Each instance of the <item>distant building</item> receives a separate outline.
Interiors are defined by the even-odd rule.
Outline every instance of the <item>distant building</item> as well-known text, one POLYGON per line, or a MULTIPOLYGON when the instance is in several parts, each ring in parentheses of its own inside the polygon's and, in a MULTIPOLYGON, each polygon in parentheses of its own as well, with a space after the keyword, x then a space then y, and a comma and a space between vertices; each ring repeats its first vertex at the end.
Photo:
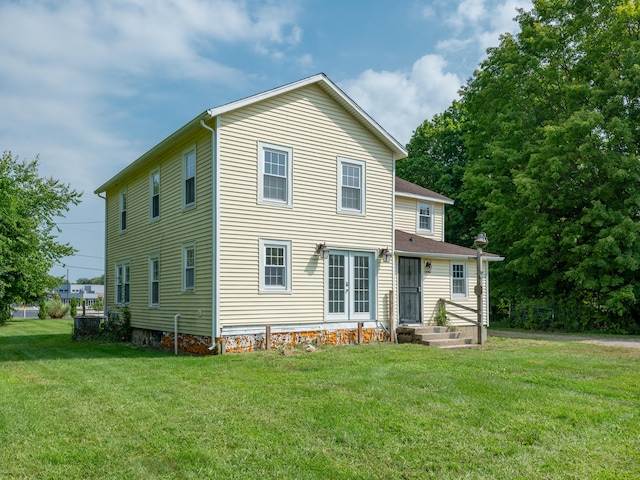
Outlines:
POLYGON ((56 289, 56 292, 64 303, 70 303, 72 298, 76 298, 77 304, 81 306, 82 300, 85 300, 85 304, 88 308, 95 303, 99 297, 104 299, 104 285, 82 284, 69 284, 65 283, 56 289))

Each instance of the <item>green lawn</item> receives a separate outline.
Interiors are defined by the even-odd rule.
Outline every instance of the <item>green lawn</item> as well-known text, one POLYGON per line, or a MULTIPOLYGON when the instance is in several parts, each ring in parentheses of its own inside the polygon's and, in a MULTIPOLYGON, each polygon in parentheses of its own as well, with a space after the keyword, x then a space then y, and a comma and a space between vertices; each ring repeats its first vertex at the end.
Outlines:
POLYGON ((71 342, 71 320, 26 320, 9 322, 0 332, 0 478, 235 479, 273 478, 326 479, 552 479, 592 479, 637 478, 640 470, 640 351, 573 343, 491 338, 481 350, 445 351, 413 345, 377 345, 321 348, 312 354, 298 350, 286 356, 273 352, 207 357, 179 356, 121 345, 71 342))

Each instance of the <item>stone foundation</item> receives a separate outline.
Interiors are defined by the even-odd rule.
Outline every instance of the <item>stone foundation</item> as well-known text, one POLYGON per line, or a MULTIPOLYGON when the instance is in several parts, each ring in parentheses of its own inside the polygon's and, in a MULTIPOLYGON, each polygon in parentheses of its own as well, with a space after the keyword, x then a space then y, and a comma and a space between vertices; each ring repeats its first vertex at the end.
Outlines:
MULTIPOLYGON (((178 334, 178 352, 200 355, 214 355, 222 353, 240 353, 266 349, 267 347, 265 333, 227 335, 215 339, 214 348, 210 349, 212 342, 212 336, 184 334, 178 334), (224 342, 224 352, 220 351, 224 342)), ((358 328, 351 329, 321 330, 296 332, 271 332, 268 348, 273 349, 307 344, 322 345, 349 345, 358 343, 358 328)), ((174 332, 164 332, 133 328, 132 340, 134 344, 169 350, 175 349, 174 332)), ((390 336, 383 328, 361 328, 361 343, 368 343, 388 341, 390 336)))

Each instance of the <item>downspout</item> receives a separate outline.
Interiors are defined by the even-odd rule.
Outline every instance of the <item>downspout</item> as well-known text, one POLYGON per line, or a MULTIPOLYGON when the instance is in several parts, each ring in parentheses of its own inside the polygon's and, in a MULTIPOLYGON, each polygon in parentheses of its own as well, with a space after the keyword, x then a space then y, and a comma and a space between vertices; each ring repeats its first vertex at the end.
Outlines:
POLYGON ((396 167, 395 153, 392 153, 392 233, 392 289, 392 298, 388 300, 392 302, 393 308, 391 309, 389 321, 390 323, 390 333, 392 337, 391 339, 397 343, 397 336, 395 332, 395 313, 397 308, 396 301, 397 296, 396 293, 396 268, 395 245, 395 189, 396 167))
POLYGON ((220 197, 220 191, 219 156, 220 151, 219 142, 220 117, 216 115, 215 120, 216 124, 214 129, 208 126, 203 119, 199 120, 202 127, 210 131, 212 136, 212 213, 213 217, 212 226, 212 311, 212 341, 209 350, 214 350, 216 345, 216 338, 220 337, 220 327, 219 322, 220 304, 219 300, 220 284, 220 270, 219 255, 220 233, 220 217, 219 213, 220 197))
POLYGON ((107 280, 107 256, 106 252, 107 242, 107 207, 106 196, 104 197, 99 193, 97 193, 97 196, 105 201, 104 206, 105 215, 104 234, 104 273, 104 287, 103 310, 103 317, 105 317, 105 321, 109 319, 106 318, 108 281, 107 280))
POLYGON ((178 320, 181 316, 180 314, 176 314, 175 316, 174 314, 174 346, 175 354, 177 357, 178 353, 178 320))

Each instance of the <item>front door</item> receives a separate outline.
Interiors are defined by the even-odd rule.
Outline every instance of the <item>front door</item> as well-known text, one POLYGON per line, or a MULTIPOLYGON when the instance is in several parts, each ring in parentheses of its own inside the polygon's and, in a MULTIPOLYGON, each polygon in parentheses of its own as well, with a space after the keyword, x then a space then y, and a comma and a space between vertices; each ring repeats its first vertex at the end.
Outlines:
POLYGON ((399 324, 417 324, 422 323, 422 316, 421 299, 422 293, 421 270, 421 262, 419 258, 399 257, 398 271, 399 281, 399 324))

